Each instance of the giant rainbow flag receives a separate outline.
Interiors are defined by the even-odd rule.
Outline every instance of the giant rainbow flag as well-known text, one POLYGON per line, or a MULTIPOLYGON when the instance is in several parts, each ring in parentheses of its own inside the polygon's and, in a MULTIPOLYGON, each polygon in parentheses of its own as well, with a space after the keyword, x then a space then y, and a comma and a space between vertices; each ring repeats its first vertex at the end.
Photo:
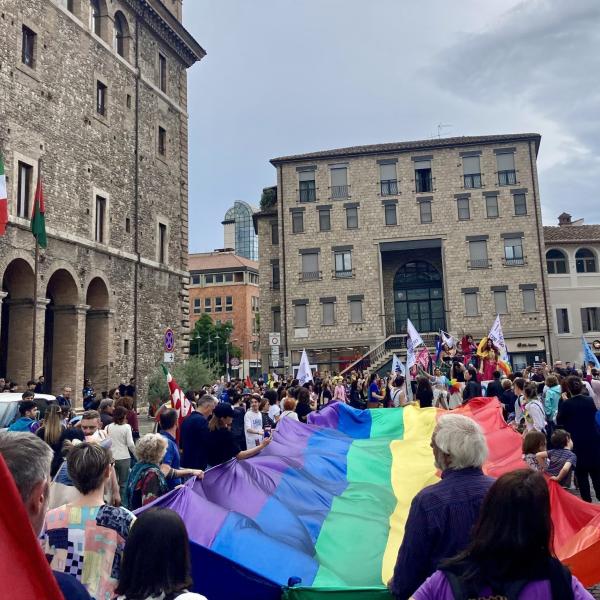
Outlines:
MULTIPOLYGON (((425 486, 436 482, 439 475, 434 467, 430 441, 437 419, 444 411, 432 408, 422 409, 414 407, 360 411, 336 402, 313 414, 308 425, 285 419, 277 427, 272 443, 260 455, 245 461, 234 460, 207 471, 202 481, 192 481, 153 503, 176 511, 184 518, 191 540, 195 590, 214 600, 222 598, 312 600, 325 597, 366 599, 390 598, 384 585, 391 577, 412 498, 425 486)), ((558 555, 587 586, 600 581, 600 506, 587 504, 549 481, 555 532, 555 547, 558 555)), ((483 427, 491 453, 483 469, 492 476, 525 466, 521 459, 521 438, 503 421, 500 406, 496 399, 480 398, 457 410, 474 419, 483 427)))

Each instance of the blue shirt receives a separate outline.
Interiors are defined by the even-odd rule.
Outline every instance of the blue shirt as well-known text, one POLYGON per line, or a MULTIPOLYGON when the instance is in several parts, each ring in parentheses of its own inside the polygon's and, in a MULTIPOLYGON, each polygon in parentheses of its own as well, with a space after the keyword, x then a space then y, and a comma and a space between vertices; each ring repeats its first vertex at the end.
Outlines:
POLYGON ((18 419, 9 426, 8 430, 12 432, 27 432, 34 433, 39 427, 38 422, 28 417, 21 417, 18 419))
POLYGON ((464 549, 470 540, 470 533, 478 517, 483 500, 494 480, 484 475, 480 468, 467 468, 458 470, 449 469, 443 472, 441 481, 420 491, 413 499, 406 524, 404 536, 398 555, 390 590, 395 599, 407 600, 436 569, 441 561, 451 557, 464 549))
MULTIPOLYGON (((167 464, 175 469, 180 469, 180 455, 177 443, 174 437, 166 431, 161 431, 160 434, 167 439, 168 445, 165 455, 162 461, 163 464, 167 464)), ((168 478, 167 481, 170 490, 174 489, 178 485, 182 483, 182 478, 168 478)))

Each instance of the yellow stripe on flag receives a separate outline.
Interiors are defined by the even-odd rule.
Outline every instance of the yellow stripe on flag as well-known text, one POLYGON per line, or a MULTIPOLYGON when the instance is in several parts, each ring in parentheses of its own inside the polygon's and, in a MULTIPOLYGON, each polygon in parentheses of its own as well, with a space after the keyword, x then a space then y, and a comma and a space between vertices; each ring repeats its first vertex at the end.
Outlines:
POLYGON ((430 445, 432 433, 435 427, 438 413, 437 409, 429 408, 420 409, 414 406, 409 406, 404 409, 404 439, 391 442, 390 447, 392 458, 392 485, 397 502, 396 508, 390 518, 390 530, 382 565, 382 581, 385 585, 392 576, 399 548, 403 538, 405 526, 412 500, 417 493, 425 486, 435 483, 438 479, 430 445))

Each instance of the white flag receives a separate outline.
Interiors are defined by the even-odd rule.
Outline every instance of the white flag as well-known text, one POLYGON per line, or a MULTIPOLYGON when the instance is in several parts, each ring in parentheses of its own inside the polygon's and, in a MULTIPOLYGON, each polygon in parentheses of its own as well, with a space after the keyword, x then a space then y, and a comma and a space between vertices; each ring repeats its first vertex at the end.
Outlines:
POLYGON ((441 333, 442 343, 444 344, 449 348, 453 348, 455 344, 455 339, 450 335, 442 330, 439 332, 441 333))
POLYGON ((412 323, 410 319, 407 319, 407 333, 412 341, 413 345, 413 349, 419 346, 424 344, 423 340, 412 323))
POLYGON ((399 358, 394 354, 393 353, 392 364, 392 372, 395 373, 400 373, 401 375, 405 375, 405 370, 403 365, 399 358))
POLYGON ((411 337, 407 337, 407 352, 406 369, 409 370, 416 364, 416 357, 415 353, 414 344, 411 337))
POLYGON ((503 335, 501 323, 499 314, 498 314, 488 335, 488 337, 493 343, 499 351, 501 357, 505 362, 508 361, 508 355, 505 340, 503 335))
POLYGON ((310 380, 312 383, 313 379, 308 359, 305 348, 302 353, 300 362, 297 374, 297 378, 301 386, 310 380))

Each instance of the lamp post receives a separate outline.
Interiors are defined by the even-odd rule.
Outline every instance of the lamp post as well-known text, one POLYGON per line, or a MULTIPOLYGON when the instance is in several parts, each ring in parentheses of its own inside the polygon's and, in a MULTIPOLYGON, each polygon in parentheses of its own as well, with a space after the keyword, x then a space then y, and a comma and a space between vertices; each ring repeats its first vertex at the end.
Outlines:
POLYGON ((220 336, 216 333, 214 338, 216 341, 216 354, 217 366, 219 375, 220 377, 220 365, 219 344, 220 336))
POLYGON ((226 379, 229 383, 230 379, 229 368, 230 354, 229 349, 231 342, 228 340, 226 340, 226 379))
POLYGON ((194 338, 193 339, 195 343, 195 353, 198 357, 199 355, 199 341, 200 337, 198 331, 196 330, 194 334, 194 338))
POLYGON ((208 353, 208 358, 209 364, 211 359, 210 350, 210 345, 212 341, 209 334, 207 339, 208 353))

